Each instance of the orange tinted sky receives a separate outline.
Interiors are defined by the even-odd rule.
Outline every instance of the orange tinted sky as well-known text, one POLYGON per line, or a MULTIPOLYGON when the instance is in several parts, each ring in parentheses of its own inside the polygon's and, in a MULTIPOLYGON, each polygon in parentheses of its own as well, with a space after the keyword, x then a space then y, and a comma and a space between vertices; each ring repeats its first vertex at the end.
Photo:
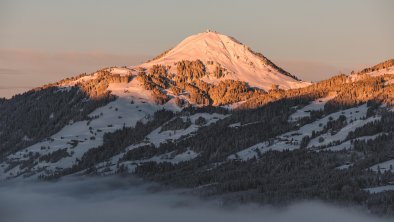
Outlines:
POLYGON ((316 81, 340 72, 345 72, 374 64, 394 57, 394 47, 392 43, 394 36, 394 0, 338 0, 260 1, 202 0, 198 1, 176 0, 157 1, 147 0, 122 1, 74 0, 39 0, 35 1, 23 0, 1 0, 0 5, 0 96, 5 96, 82 72, 91 72, 107 65, 131 65, 136 64, 173 46, 189 35, 201 32, 208 28, 233 36, 253 49, 262 53, 279 65, 304 79, 316 81))

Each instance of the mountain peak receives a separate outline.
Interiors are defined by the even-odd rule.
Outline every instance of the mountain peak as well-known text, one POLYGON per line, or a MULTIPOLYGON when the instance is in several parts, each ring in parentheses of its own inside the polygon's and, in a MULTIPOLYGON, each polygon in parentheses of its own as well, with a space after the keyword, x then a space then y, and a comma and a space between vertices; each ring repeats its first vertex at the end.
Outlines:
MULTIPOLYGON (((172 66, 177 62, 187 60, 191 61, 198 60, 202 61, 206 65, 213 65, 212 69, 219 66, 227 71, 228 75, 220 79, 232 79, 246 82, 252 87, 256 87, 261 89, 268 90, 274 85, 278 85, 282 89, 298 88, 310 84, 301 81, 296 77, 277 66, 262 54, 254 52, 250 48, 234 38, 208 29, 207 31, 190 36, 186 38, 173 48, 167 51, 150 61, 141 65, 146 68, 155 65, 167 65, 172 66)), ((208 77, 202 80, 211 83, 216 83, 220 81, 218 78, 208 77)), ((211 67, 207 67, 208 71, 211 67)))
POLYGON ((217 32, 211 29, 208 29, 204 32, 207 33, 211 33, 209 32, 217 33, 217 32))

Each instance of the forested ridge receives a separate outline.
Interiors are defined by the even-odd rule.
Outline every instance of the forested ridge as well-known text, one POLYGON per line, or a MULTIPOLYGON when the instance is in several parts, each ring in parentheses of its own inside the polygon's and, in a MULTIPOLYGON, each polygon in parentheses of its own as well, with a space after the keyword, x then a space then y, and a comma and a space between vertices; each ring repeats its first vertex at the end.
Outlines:
MULTIPOLYGON (((391 61, 369 68, 351 76, 339 75, 303 88, 285 90, 274 84, 269 91, 251 87, 245 82, 225 78, 216 84, 203 81, 205 77, 223 78, 232 73, 214 62, 181 60, 172 66, 154 65, 149 68, 123 69, 123 74, 113 74, 110 68, 100 70, 90 75, 84 74, 42 87, 8 99, 0 99, 0 152, 5 173, 13 171, 12 177, 37 175, 39 179, 49 180, 72 174, 79 175, 135 174, 143 178, 174 187, 189 188, 204 197, 221 197, 226 204, 235 201, 279 205, 283 205, 300 200, 321 200, 334 203, 359 205, 368 209, 375 214, 394 215, 394 191, 368 192, 370 188, 394 185, 394 172, 392 164, 382 168, 378 165, 394 159, 394 92, 393 75, 385 74, 373 76, 367 72, 383 70, 392 65, 391 61), (64 147, 41 146, 40 151, 26 152, 17 157, 9 155, 41 141, 54 139, 49 137, 64 127, 85 119, 89 137, 70 139, 64 147), (129 126, 124 122, 114 131, 112 122, 95 129, 90 125, 92 120, 109 121, 103 112, 116 113, 123 107, 129 107, 131 115, 142 112, 143 107, 154 110, 129 126), (136 83, 154 99, 150 101, 140 95, 128 94, 128 88, 121 92, 129 98, 120 107, 104 106, 116 99, 109 89, 112 83, 127 87, 136 83), (68 165, 48 170, 47 166, 35 169, 40 163, 55 164, 67 158, 71 159, 68 165), (84 151, 73 161, 71 157, 80 150, 76 148, 80 142, 88 145, 90 141, 100 142, 84 151), (325 100, 321 108, 316 109, 310 105, 325 100), (172 101, 178 109, 164 109, 172 101), (99 107, 104 108, 95 116, 88 116, 99 107), (301 116, 294 119, 290 118, 301 111, 301 116), (105 129, 101 139, 96 136, 105 129)), ((118 114, 115 118, 119 121, 126 116, 118 114)))
POLYGON ((71 122, 78 121, 89 118, 87 115, 97 108, 111 101, 114 97, 107 93, 105 93, 98 98, 92 99, 83 91, 78 87, 72 87, 64 90, 58 87, 50 86, 42 89, 32 90, 22 94, 14 96, 12 99, 4 100, 0 105, 0 159, 11 153, 35 143, 52 135, 71 122))

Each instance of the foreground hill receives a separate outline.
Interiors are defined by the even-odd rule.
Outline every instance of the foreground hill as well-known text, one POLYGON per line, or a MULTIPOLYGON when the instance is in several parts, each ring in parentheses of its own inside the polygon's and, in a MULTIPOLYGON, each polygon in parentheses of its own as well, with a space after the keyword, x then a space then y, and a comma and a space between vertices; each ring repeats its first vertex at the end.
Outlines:
POLYGON ((210 196, 219 196, 225 201, 252 201, 271 204, 286 204, 298 199, 317 199, 345 204, 358 204, 378 214, 394 214, 394 150, 392 146, 394 142, 394 61, 390 60, 351 75, 341 75, 313 84, 300 81, 262 56, 258 55, 231 38, 217 33, 207 32, 190 37, 171 50, 151 61, 138 66, 117 68, 113 67, 103 69, 91 74, 84 74, 42 87, 0 102, 0 151, 1 157, 0 180, 54 179, 69 175, 94 175, 133 174, 168 185, 191 188, 201 195, 210 196))

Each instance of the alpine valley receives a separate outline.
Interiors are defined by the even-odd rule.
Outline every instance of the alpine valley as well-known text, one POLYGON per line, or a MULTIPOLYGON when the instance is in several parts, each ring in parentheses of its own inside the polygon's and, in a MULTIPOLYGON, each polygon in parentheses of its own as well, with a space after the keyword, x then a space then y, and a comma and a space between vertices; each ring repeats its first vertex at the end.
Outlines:
POLYGON ((105 176, 119 174, 124 176, 133 175, 171 187, 186 188, 203 197, 221 199, 224 204, 233 202, 284 205, 300 200, 316 200, 343 205, 356 205, 377 215, 394 215, 394 60, 389 60, 360 71, 334 76, 326 80, 314 83, 303 81, 276 65, 265 56, 252 50, 233 38, 213 31, 209 31, 188 37, 175 47, 140 65, 120 67, 107 67, 90 74, 85 73, 34 89, 8 99, 0 99, 0 180, 54 180, 65 177, 105 176))

